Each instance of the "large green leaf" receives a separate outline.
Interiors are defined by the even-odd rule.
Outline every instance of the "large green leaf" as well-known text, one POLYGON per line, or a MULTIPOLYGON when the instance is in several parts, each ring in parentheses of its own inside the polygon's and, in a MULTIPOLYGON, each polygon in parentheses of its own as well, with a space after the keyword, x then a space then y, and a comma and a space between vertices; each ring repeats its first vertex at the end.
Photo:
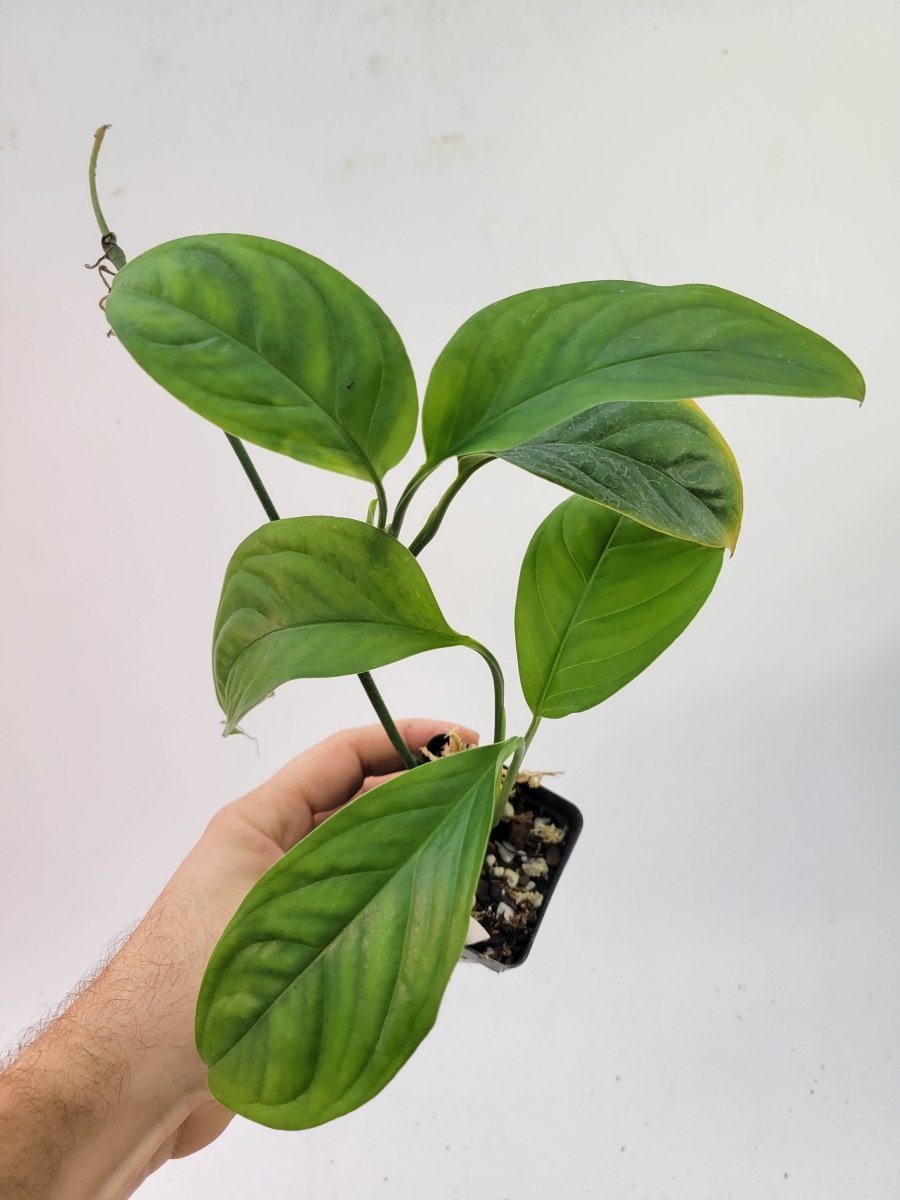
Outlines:
POLYGON ((599 281, 544 288, 509 297, 482 310, 464 324, 441 353, 432 372, 424 402, 423 429, 430 464, 455 455, 506 450, 595 405, 612 401, 668 401, 720 394, 757 394, 864 397, 864 384, 858 370, 842 352, 821 337, 772 310, 724 289, 703 285, 656 286, 631 282, 599 281))
POLYGON ((491 824, 500 763, 516 746, 516 739, 438 760, 385 783, 341 810, 281 859, 252 890, 225 931, 211 959, 200 991, 196 1022, 197 1046, 209 1069, 209 1090, 227 1107, 261 1123, 286 1130, 316 1126, 366 1103, 390 1081, 433 1025, 445 987, 463 948, 471 906, 491 824))
POLYGON ((645 669, 685 629, 709 595, 720 569, 724 551, 657 533, 591 501, 574 496, 555 509, 537 530, 526 553, 519 582, 516 609, 516 637, 520 676, 526 699, 535 715, 556 718, 593 707, 609 697, 645 669))
POLYGON ((734 548, 741 524, 742 490, 738 467, 726 442, 709 418, 689 400, 670 403, 623 402, 599 405, 562 423, 517 448, 501 452, 501 458, 580 495, 596 501, 655 530, 708 545, 734 548))
POLYGON ((386 315, 363 291, 330 266, 288 245, 256 237, 223 234, 183 238, 156 247, 129 262, 116 276, 106 307, 107 318, 124 346, 152 377, 186 405, 234 435, 305 462, 360 478, 378 479, 404 456, 414 435, 417 417, 416 386, 403 344, 386 315))
POLYGON ((240 718, 275 688, 291 679, 361 673, 433 648, 473 644, 448 626, 420 566, 405 547, 383 531, 352 519, 332 517, 300 517, 271 522, 251 534, 236 550, 227 568, 215 624, 213 657, 216 693, 227 718, 226 733, 233 732, 240 718))

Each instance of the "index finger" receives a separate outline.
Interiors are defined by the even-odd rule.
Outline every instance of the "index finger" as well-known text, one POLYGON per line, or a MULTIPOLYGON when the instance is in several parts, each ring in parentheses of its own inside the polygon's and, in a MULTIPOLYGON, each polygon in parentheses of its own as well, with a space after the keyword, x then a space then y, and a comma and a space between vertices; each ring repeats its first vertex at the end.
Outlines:
MULTIPOLYGON (((371 725, 347 730, 333 735, 289 762, 276 773, 271 782, 289 801, 305 803, 314 814, 334 809, 359 791, 367 777, 389 773, 403 767, 399 756, 381 725, 371 725)), ((415 718, 397 722, 397 726, 402 738, 414 753, 436 735, 456 729, 464 740, 473 745, 478 743, 479 735, 469 728, 452 722, 429 719, 415 718)))

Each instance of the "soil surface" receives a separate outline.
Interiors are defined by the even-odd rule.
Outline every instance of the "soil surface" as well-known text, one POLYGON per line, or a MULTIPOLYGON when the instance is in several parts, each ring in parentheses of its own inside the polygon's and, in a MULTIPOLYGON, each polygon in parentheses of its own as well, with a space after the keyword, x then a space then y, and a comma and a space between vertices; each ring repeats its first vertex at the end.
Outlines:
POLYGON ((472 915, 489 934, 489 939, 472 945, 470 949, 501 963, 513 965, 524 956, 564 853, 568 832, 566 825, 546 811, 535 789, 520 780, 513 790, 503 818, 492 831, 477 888, 472 915))

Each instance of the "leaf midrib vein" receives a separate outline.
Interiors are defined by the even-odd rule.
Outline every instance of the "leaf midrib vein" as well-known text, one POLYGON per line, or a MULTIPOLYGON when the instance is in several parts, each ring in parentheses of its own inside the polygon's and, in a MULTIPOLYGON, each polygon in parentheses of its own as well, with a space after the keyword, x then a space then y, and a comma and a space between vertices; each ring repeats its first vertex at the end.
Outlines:
MULTIPOLYGON (((422 806, 431 809, 442 807, 447 808, 447 813, 435 826, 422 843, 390 872, 387 879, 357 911, 348 923, 341 927, 336 936, 329 940, 290 983, 278 992, 241 1035, 212 1066, 217 1066, 245 1039, 266 1015, 297 983, 300 978, 335 947, 346 933, 389 885, 412 863, 419 859, 450 817, 456 813, 465 803, 472 807, 471 797, 481 781, 481 776, 451 805, 436 805, 422 806)), ((309 884, 302 884, 278 895, 277 899, 301 890, 309 884)), ((265 901, 252 910, 254 914, 267 903, 265 901)), ((385 813, 378 820, 382 820, 397 814, 385 813)), ((318 1060, 311 1077, 315 1077, 318 1066, 318 1060)), ((317 1052, 321 1056, 321 1045, 317 1052)), ((352 874, 364 872, 348 872, 352 874)))
MULTIPOLYGON (((592 585, 611 548, 616 534, 624 518, 619 515, 608 537, 602 552, 590 574, 590 580, 586 579, 582 594, 575 608, 566 623, 564 636, 559 638, 554 656, 543 686, 535 713, 540 713, 547 698, 551 682, 558 666, 565 643, 570 635, 573 624, 583 608, 592 585)), ((565 547, 574 567, 584 576, 569 547, 564 530, 565 523, 564 518, 561 524, 561 534, 565 547)), ((538 585, 538 592, 540 598, 540 589, 538 585)))
MULTIPOLYGON (((647 604, 652 603, 660 597, 692 581, 697 572, 702 567, 702 563, 692 567, 686 575, 656 592, 630 604, 598 614, 592 617, 586 617, 575 622, 571 628, 583 627, 596 621, 601 621, 639 608, 647 604)), ((700 549, 711 549, 707 547, 702 547, 697 544, 700 549)))

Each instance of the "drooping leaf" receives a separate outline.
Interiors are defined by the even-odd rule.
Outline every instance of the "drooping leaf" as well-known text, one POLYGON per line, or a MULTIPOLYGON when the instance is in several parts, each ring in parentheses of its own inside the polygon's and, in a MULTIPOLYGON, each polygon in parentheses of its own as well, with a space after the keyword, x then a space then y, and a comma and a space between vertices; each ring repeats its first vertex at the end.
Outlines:
POLYGON ((476 452, 497 452, 517 446, 564 420, 601 403, 624 401, 669 401, 723 394, 755 394, 864 397, 864 383, 857 368, 840 350, 816 334, 772 310, 726 290, 706 285, 657 286, 631 282, 595 281, 539 289, 506 298, 477 313, 460 328, 439 356, 428 383, 423 410, 423 427, 429 463, 476 452))
POLYGON ((689 400, 670 403, 626 402, 599 405, 556 426, 519 447, 501 452, 499 457, 575 493, 598 502, 653 529, 707 545, 734 548, 739 533, 742 511, 742 488, 737 465, 726 442, 709 418, 689 400))
POLYGON ((291 246, 258 237, 217 234, 184 238, 160 245, 129 262, 117 275, 105 308, 110 324, 127 350, 156 381, 195 411, 232 434, 305 462, 359 478, 380 479, 406 452, 416 431, 417 407, 415 383, 403 343, 385 314, 361 289, 325 263, 291 246))
POLYGON ((720 570, 724 551, 661 534, 588 500, 573 496, 554 510, 539 527, 528 547, 520 576, 516 607, 516 639, 520 676, 526 699, 535 715, 557 718, 588 709, 607 699, 647 667, 686 628, 708 596, 720 570))
POLYGON ((280 860, 251 891, 224 933, 212 957, 200 991, 196 1022, 197 1049, 209 1067, 209 1090, 227 1107, 263 1124, 286 1130, 316 1126, 360 1106, 379 1092, 407 1060, 434 1023, 443 992, 461 952, 491 822, 500 765, 517 743, 515 739, 435 761, 383 784, 334 815, 280 860))
POLYGON ((241 718, 275 688, 292 679, 356 674, 429 650, 472 643, 447 625, 420 565, 405 547, 387 533, 359 521, 335 517, 300 517, 270 522, 254 532, 236 549, 227 569, 215 624, 213 660, 217 696, 227 718, 226 733, 232 732, 241 718))

